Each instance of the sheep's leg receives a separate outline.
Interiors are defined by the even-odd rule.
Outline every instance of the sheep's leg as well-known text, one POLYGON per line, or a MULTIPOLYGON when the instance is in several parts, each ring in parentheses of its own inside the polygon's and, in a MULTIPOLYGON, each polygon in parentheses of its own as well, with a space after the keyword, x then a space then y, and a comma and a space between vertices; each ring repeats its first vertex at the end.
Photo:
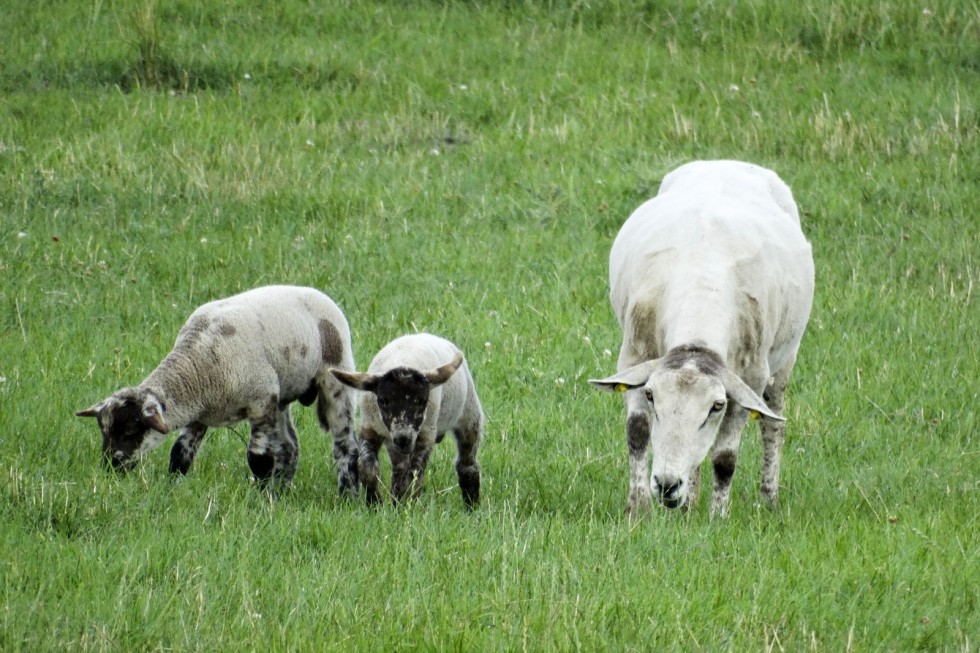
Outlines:
POLYGON ((391 489, 392 497, 395 502, 399 502, 405 498, 411 486, 413 478, 411 454, 402 452, 399 448, 390 442, 387 448, 391 462, 392 470, 392 478, 391 489))
MULTIPOLYGON (((775 508, 778 504, 778 498, 781 452, 784 439, 785 422, 763 419, 760 428, 763 452, 762 477, 760 491, 763 499, 768 506, 775 508)), ((779 416, 783 413, 785 392, 793 365, 792 361, 786 368, 777 372, 771 385, 766 389, 764 396, 768 407, 779 416)))
POLYGON ((270 483, 279 486, 288 484, 295 471, 298 452, 298 442, 294 428, 289 418, 288 411, 274 411, 252 421, 252 431, 247 454, 249 466, 260 485, 265 489, 269 489, 270 483))
POLYGON ((432 441, 426 442, 417 441, 415 448, 411 456, 408 483, 407 494, 413 498, 420 497, 424 484, 424 477, 427 466, 434 444, 432 441))
POLYGON ((359 449, 357 440, 354 434, 354 415, 353 392, 338 382, 325 381, 321 379, 321 388, 317 408, 318 419, 324 431, 329 431, 333 437, 333 454, 338 482, 338 489, 341 496, 356 498, 358 491, 358 479, 359 449))
POLYGON ((382 501, 380 489, 380 468, 378 455, 383 439, 376 431, 362 427, 358 461, 358 475, 361 483, 365 489, 366 501, 368 505, 378 505, 382 501))
POLYGON ((457 445, 457 455, 455 466, 460 489, 466 506, 472 508, 480 501, 481 469, 476 457, 482 437, 482 424, 478 423, 471 425, 462 425, 454 431, 457 445))
POLYGON ((687 500, 682 509, 687 510, 696 506, 699 497, 700 489, 700 465, 696 465, 691 470, 689 474, 689 487, 687 500))
POLYGON ((645 404, 645 397, 640 389, 626 392, 625 398, 627 413, 626 435, 629 453, 630 476, 627 512, 632 519, 649 512, 652 506, 652 497, 650 484, 649 449, 651 424, 645 404))
POLYGON ((207 430, 205 425, 198 423, 193 423, 181 429, 180 433, 171 450, 169 471, 172 473, 187 474, 196 456, 207 430))
POLYGON ((728 407, 716 441, 711 450, 711 458, 713 470, 713 488, 710 513, 713 517, 727 517, 732 479, 735 471, 741 434, 747 418, 747 412, 733 402, 728 407))

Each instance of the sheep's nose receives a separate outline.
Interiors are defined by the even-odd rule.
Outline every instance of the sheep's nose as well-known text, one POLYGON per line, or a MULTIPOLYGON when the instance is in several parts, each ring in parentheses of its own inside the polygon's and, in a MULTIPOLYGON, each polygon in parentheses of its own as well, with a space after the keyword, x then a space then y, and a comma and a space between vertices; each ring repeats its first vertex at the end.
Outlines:
POLYGON ((679 507, 682 501, 681 493, 680 491, 683 485, 683 480, 672 476, 654 476, 654 480, 656 487, 656 493, 659 499, 664 506, 671 509, 679 507))
POLYGON ((394 443, 395 445, 401 453, 407 454, 411 452, 413 444, 413 438, 409 435, 404 436, 399 436, 394 438, 394 443))

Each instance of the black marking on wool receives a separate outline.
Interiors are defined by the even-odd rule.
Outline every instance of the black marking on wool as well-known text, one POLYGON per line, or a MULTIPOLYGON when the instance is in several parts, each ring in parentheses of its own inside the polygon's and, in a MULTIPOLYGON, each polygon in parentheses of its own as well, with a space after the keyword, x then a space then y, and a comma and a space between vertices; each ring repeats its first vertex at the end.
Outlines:
POLYGON ((657 343, 662 330, 658 322, 658 317, 654 304, 650 302, 635 303, 631 308, 627 317, 632 337, 631 342, 635 355, 644 360, 651 360, 659 357, 660 353, 657 343))
POLYGON ((690 363, 694 364, 695 369, 702 374, 709 375, 718 375, 725 367, 725 363, 717 353, 704 347, 689 344, 676 347, 669 352, 663 359, 663 365, 666 369, 679 370, 690 363))
POLYGON ((236 335, 237 329, 232 324, 227 322, 224 322, 220 324, 219 333, 220 335, 227 338, 236 335))
POLYGON ((340 334, 335 326, 328 320, 319 320, 318 327, 320 334, 322 360, 333 365, 337 365, 341 363, 343 359, 344 347, 340 334))
POLYGON ((730 482, 735 470, 737 458, 736 452, 732 451, 723 451, 714 456, 712 461, 715 483, 719 485, 724 486, 730 482))
POLYGON ((651 426, 648 415, 641 413, 631 413, 628 418, 627 423, 627 441, 630 453, 634 455, 642 454, 646 449, 649 443, 651 426))
POLYGON ((309 406, 313 404, 318 395, 319 388, 315 378, 310 381, 308 388, 300 395, 298 399, 303 406, 309 406))

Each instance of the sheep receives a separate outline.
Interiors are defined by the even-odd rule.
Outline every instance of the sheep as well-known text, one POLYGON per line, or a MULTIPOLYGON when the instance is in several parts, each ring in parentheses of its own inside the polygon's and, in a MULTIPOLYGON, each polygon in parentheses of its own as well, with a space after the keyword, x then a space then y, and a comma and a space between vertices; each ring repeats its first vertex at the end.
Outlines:
POLYGON ((485 419, 472 377, 462 353, 454 344, 438 336, 423 333, 398 337, 380 350, 364 374, 331 368, 333 375, 344 384, 365 392, 360 401, 362 420, 360 435, 361 448, 358 466, 360 480, 366 490, 366 501, 370 506, 380 503, 378 451, 385 445, 392 464, 391 495, 396 502, 408 496, 417 497, 421 491, 426 467, 434 445, 440 442, 447 431, 452 431, 457 443, 456 473, 465 504, 472 509, 479 501, 481 472, 476 456, 482 437, 485 419))
POLYGON ((209 427, 230 426, 247 419, 252 427, 246 461, 261 486, 275 490, 291 482, 298 460, 298 440, 290 415, 290 404, 297 400, 306 407, 317 401, 317 417, 322 428, 333 433, 333 452, 341 496, 356 496, 358 492, 356 465, 358 447, 353 428, 354 392, 336 380, 328 368, 355 369, 348 323, 340 308, 329 297, 313 288, 268 285, 205 304, 194 311, 180 330, 173 349, 139 386, 122 389, 75 415, 96 418, 103 436, 102 451, 105 466, 124 472, 132 468, 142 456, 163 442, 168 431, 181 430, 171 452, 170 472, 187 474, 209 427))
POLYGON ((724 517, 728 514, 729 495, 742 431, 748 415, 760 420, 763 455, 761 494, 768 506, 777 506, 781 448, 784 438, 784 395, 811 310, 814 287, 812 250, 801 230, 797 206, 787 185, 771 170, 738 161, 696 161, 682 166, 664 177, 657 196, 641 205, 620 229, 609 254, 610 301, 624 335, 615 375, 591 382, 597 389, 625 393, 630 474, 627 510, 631 518, 649 511, 652 505, 651 489, 664 508, 690 507, 698 497, 701 463, 710 453, 714 476, 710 515, 724 517), (647 451, 652 443, 653 461, 649 471, 647 451))

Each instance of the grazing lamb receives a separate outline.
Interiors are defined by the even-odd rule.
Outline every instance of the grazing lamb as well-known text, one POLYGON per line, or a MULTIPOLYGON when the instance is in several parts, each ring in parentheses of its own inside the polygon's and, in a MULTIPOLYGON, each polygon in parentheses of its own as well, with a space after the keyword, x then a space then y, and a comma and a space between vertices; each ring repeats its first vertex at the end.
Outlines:
POLYGON ((782 413, 785 391, 810 313, 814 287, 814 269, 811 248, 800 229, 799 214, 790 190, 772 170, 737 161, 699 161, 682 166, 665 177, 657 196, 640 206, 623 225, 612 247, 610 257, 610 301, 624 334, 615 376, 589 382, 603 390, 625 392, 630 473, 628 512, 632 517, 650 509, 652 491, 666 508, 689 506, 697 500, 700 464, 710 452, 714 475, 711 515, 726 516, 742 429, 748 415, 761 419, 763 459, 761 494, 769 506, 777 504, 780 455, 784 434, 782 413), (647 452, 652 442, 653 466, 651 475, 647 452))
POLYGON ((453 431, 457 444, 456 473, 465 503, 472 508, 479 500, 481 472, 476 456, 482 436, 484 417, 472 377, 462 354, 452 342, 430 334, 402 336, 388 344, 375 356, 366 373, 352 373, 337 369, 330 370, 341 382, 366 393, 361 398, 361 450, 358 469, 368 504, 380 503, 378 453, 382 445, 386 446, 392 465, 392 495, 395 501, 419 494, 422 489, 424 474, 433 445, 441 441, 447 431, 453 431))
POLYGON ((326 295, 311 288, 269 285, 205 304, 194 311, 179 332, 173 350, 139 386, 121 390, 75 415, 97 418, 103 437, 104 461, 122 472, 132 467, 141 456, 160 444, 170 430, 181 429, 171 452, 170 471, 186 475, 209 427, 230 426, 247 419, 252 426, 247 459, 255 478, 263 484, 285 485, 292 479, 298 460, 298 440, 289 412, 291 402, 298 400, 307 407, 317 400, 317 416, 323 429, 333 432, 333 448, 340 492, 355 497, 358 491, 356 468, 358 446, 353 431, 354 392, 340 383, 327 371, 331 366, 355 370, 348 323, 339 307, 326 295))

